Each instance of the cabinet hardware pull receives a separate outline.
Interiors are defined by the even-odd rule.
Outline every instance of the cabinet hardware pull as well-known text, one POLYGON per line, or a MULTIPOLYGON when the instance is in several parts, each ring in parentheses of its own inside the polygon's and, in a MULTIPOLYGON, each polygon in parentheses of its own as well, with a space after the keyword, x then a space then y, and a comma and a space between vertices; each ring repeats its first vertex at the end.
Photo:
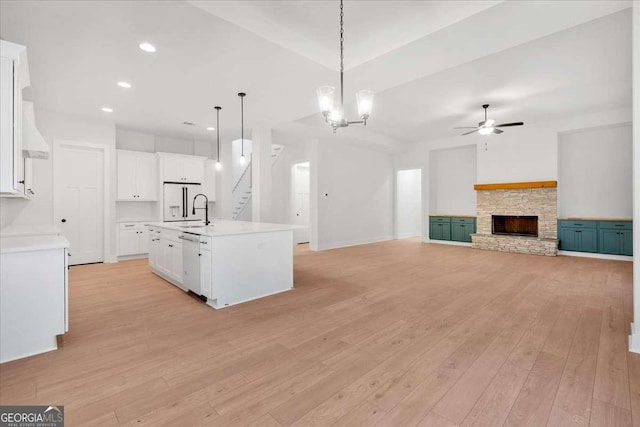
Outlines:
POLYGON ((174 246, 170 244, 167 246, 172 247, 174 246))

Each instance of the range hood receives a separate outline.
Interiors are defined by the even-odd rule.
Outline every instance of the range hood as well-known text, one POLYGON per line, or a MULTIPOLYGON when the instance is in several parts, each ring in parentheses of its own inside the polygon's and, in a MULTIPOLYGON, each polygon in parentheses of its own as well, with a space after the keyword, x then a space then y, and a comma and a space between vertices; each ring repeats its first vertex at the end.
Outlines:
POLYGON ((33 106, 32 102, 23 102, 22 129, 22 142, 23 154, 25 157, 37 159, 49 159, 50 148, 38 130, 35 125, 35 118, 33 106))

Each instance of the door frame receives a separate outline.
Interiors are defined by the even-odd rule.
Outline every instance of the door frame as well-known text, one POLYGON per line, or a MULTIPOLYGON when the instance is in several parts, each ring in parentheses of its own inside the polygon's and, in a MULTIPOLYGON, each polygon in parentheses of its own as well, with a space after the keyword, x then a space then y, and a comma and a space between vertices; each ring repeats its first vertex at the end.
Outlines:
POLYGON ((72 140, 54 139, 53 142, 52 159, 53 179, 53 210, 52 223, 57 226, 56 217, 57 219, 57 205, 56 201, 59 197, 58 192, 57 182, 59 178, 55 157, 57 152, 64 146, 98 150, 102 151, 103 159, 103 222, 102 226, 103 230, 103 263, 111 262, 110 254, 109 250, 110 246, 110 240, 109 225, 111 221, 110 194, 110 184, 109 180, 110 172, 110 157, 109 159, 110 149, 107 145, 101 144, 82 142, 72 140))
POLYGON ((419 195, 420 199, 420 205, 419 209, 420 219, 420 228, 419 233, 416 237, 421 237, 421 240, 424 240, 425 227, 427 227, 429 223, 425 224, 424 217, 424 185, 425 187, 424 171, 424 167, 403 167, 399 168, 394 168, 393 179, 393 192, 394 196, 393 201, 393 214, 394 238, 397 239, 405 238, 407 236, 399 236, 398 211, 398 173, 401 171, 420 170, 420 191, 419 195))

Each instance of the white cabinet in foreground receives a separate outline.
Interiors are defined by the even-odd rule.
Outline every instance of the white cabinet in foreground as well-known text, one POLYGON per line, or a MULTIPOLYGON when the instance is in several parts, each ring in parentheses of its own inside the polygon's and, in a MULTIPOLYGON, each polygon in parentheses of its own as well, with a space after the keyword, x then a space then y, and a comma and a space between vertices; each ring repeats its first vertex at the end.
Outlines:
MULTIPOLYGON (((150 246, 149 263, 155 273, 175 285, 186 291, 188 286, 193 286, 192 280, 185 284, 183 280, 185 273, 182 269, 194 269, 193 258, 184 263, 183 254, 193 252, 181 250, 187 239, 191 242, 195 237, 199 244, 198 249, 199 287, 198 294, 206 299, 207 304, 217 309, 260 298, 293 289, 293 227, 288 225, 254 223, 235 221, 214 220, 211 226, 194 226, 194 224, 154 223, 150 225, 150 246)), ((193 274, 191 270, 186 273, 193 274)))
POLYGON ((0 258, 0 363, 22 358, 57 349, 57 335, 61 335, 68 331, 68 297, 67 256, 68 240, 58 236, 29 236, 27 237, 3 237, 0 258))

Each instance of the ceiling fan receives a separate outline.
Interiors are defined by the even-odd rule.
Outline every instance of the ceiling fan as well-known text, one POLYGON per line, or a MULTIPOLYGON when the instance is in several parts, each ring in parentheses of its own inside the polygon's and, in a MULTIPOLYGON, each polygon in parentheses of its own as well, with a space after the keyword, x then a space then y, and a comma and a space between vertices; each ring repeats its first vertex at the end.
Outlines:
POLYGON ((507 123, 495 125, 495 120, 491 119, 487 119, 487 110, 490 104, 485 104, 481 106, 484 108, 485 119, 481 123, 480 121, 477 127, 457 127, 453 129, 474 129, 465 133, 461 134, 462 136, 471 134, 477 132, 482 135, 497 134, 503 133, 504 131, 496 128, 504 127, 519 126, 525 125, 523 122, 519 122, 507 123))

